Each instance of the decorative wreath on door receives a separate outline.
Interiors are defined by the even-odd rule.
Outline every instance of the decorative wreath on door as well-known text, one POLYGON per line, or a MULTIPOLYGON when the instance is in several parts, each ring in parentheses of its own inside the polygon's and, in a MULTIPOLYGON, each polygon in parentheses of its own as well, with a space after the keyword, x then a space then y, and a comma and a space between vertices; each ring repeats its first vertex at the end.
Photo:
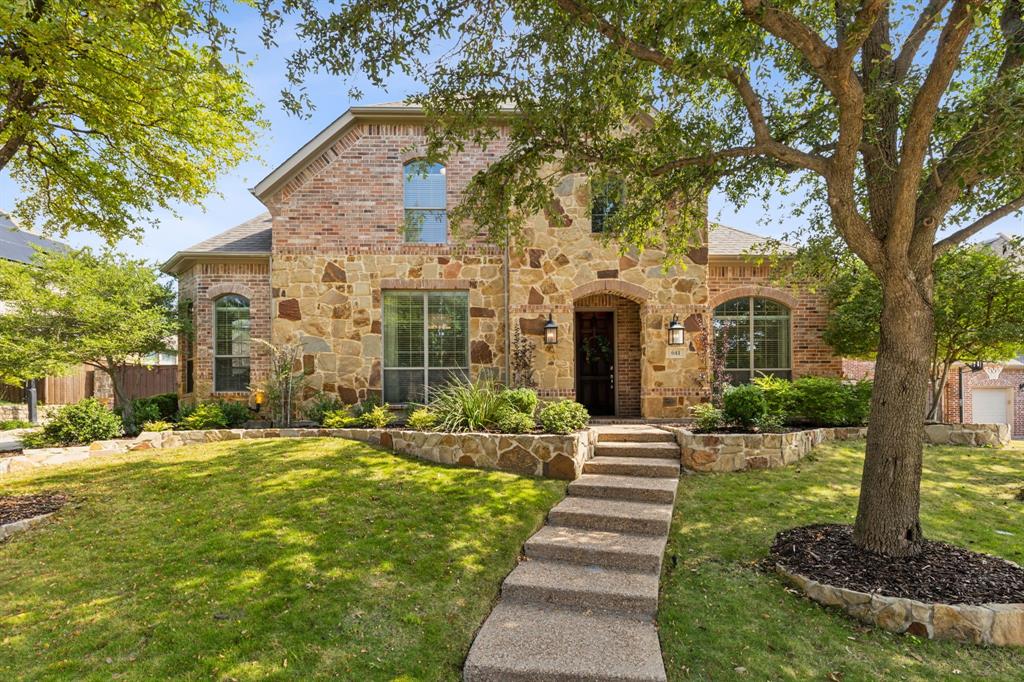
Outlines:
POLYGON ((587 364, 593 364, 597 361, 611 362, 612 354, 612 350, 610 340, 603 335, 595 335, 585 340, 583 344, 583 350, 587 364))

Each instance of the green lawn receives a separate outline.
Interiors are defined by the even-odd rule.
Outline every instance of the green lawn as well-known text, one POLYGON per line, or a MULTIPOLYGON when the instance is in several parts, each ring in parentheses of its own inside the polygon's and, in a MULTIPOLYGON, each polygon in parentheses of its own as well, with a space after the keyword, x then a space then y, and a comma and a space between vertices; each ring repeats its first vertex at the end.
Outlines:
MULTIPOLYGON (((662 586, 659 620, 661 640, 670 679, 835 680, 871 680, 1024 679, 1024 651, 934 642, 869 630, 838 612, 825 609, 789 591, 778 577, 758 572, 753 565, 766 554, 776 531, 813 522, 851 522, 855 513, 864 442, 826 445, 795 467, 739 474, 689 476, 681 481, 662 586)), ((1024 485, 1024 447, 1019 442, 1006 451, 941 446, 925 450, 922 520, 926 535, 1024 563, 1024 503, 1013 498, 1024 485)))
POLYGON ((564 483, 475 470, 437 466, 391 455, 362 444, 330 439, 235 442, 103 459, 0 480, 0 495, 54 489, 69 493, 74 501, 51 522, 0 545, 0 679, 178 679, 217 680, 334 678, 356 680, 456 680, 475 631, 490 610, 502 580, 514 565, 522 543, 542 522, 548 509, 564 494, 564 483))

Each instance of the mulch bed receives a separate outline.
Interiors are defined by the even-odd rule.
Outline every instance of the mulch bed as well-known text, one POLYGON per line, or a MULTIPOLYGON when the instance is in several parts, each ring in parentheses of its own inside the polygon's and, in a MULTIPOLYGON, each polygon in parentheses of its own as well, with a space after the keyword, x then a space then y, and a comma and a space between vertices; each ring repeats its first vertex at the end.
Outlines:
POLYGON ((5 524, 57 511, 68 501, 67 495, 60 493, 42 493, 31 495, 0 495, 0 526, 5 524))
POLYGON ((1024 568, 999 558, 940 542, 925 541, 922 553, 915 557, 893 558, 861 550, 852 542, 852 527, 838 524, 818 524, 791 529, 778 533, 771 548, 769 561, 781 564, 788 570, 820 583, 862 592, 915 599, 926 603, 971 604, 1024 602, 1024 568))

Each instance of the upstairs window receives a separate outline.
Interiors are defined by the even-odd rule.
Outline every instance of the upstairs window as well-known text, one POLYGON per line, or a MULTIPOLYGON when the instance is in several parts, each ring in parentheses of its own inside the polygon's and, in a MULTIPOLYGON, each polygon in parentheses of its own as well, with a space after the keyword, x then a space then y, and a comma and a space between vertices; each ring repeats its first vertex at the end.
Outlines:
POLYGON ((758 376, 771 375, 790 380, 791 373, 790 310, 784 305, 770 299, 755 297, 743 297, 728 301, 716 307, 714 311, 715 342, 717 351, 725 353, 725 370, 732 384, 747 383, 758 376))
POLYGON ((410 243, 428 243, 441 244, 447 242, 446 170, 444 166, 436 163, 431 164, 418 160, 406 163, 403 168, 404 178, 404 223, 405 242, 410 243))
POLYGON ((219 392, 240 392, 247 391, 250 383, 250 304, 247 298, 237 295, 226 295, 216 300, 214 310, 214 391, 219 392))
POLYGON ((383 322, 384 362, 383 385, 385 402, 403 404, 427 401, 430 390, 446 384, 454 379, 464 379, 469 376, 468 296, 466 292, 444 291, 384 291, 383 296, 383 322))
POLYGON ((593 180, 591 186, 592 197, 591 206, 591 227, 592 233, 603 233, 606 229, 606 222, 620 207, 623 199, 624 189, 621 181, 614 180, 593 180))

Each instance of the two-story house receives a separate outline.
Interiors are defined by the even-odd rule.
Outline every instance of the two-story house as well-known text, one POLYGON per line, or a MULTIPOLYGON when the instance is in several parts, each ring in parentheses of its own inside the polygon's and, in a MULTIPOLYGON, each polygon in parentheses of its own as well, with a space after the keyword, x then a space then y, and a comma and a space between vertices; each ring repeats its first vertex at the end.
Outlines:
POLYGON ((586 177, 568 176, 558 186, 554 210, 565 217, 559 222, 542 213, 528 221, 523 248, 506 248, 481 240, 452 243, 446 211, 457 203, 470 177, 504 152, 499 140, 485 151, 468 148, 439 166, 421 163, 425 119, 418 107, 394 104, 354 107, 304 145, 251 190, 269 211, 174 255, 162 268, 178 278, 181 299, 191 312, 194 334, 180 345, 183 399, 242 398, 267 372, 268 359, 250 340, 257 337, 276 343, 301 342, 310 386, 353 402, 376 394, 392 405, 421 401, 430 388, 457 376, 504 378, 509 375, 509 339, 515 327, 536 343, 534 374, 541 398, 576 398, 595 415, 655 418, 688 416, 688 407, 704 398, 707 355, 701 352, 701 320, 729 320, 733 340, 726 365, 736 381, 763 372, 787 376, 840 374, 841 363, 821 340, 825 303, 811 294, 771 288, 768 269, 741 257, 762 238, 726 227, 713 226, 705 246, 690 252, 683 267, 663 268, 663 254, 652 250, 631 257, 599 240, 608 203, 593 195, 586 177))

